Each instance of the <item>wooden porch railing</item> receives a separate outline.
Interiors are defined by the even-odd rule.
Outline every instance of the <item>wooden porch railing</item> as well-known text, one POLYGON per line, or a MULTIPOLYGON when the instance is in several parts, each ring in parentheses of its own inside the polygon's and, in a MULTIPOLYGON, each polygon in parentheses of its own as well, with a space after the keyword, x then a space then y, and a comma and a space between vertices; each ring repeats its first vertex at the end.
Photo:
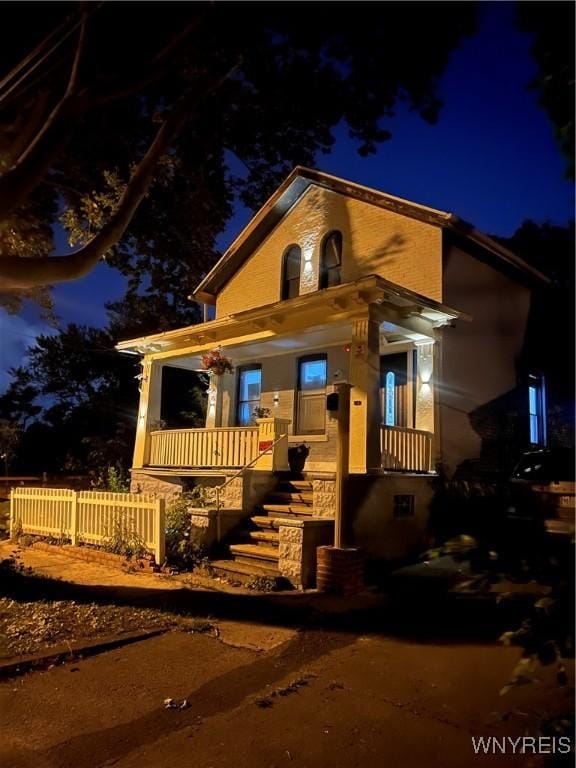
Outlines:
POLYGON ((402 427, 381 426, 381 445, 382 457, 381 464, 383 469, 399 471, 432 472, 432 432, 402 427))
POLYGON ((258 456, 259 428, 253 427, 170 430, 153 431, 150 435, 150 451, 148 465, 162 467, 242 467, 258 456))

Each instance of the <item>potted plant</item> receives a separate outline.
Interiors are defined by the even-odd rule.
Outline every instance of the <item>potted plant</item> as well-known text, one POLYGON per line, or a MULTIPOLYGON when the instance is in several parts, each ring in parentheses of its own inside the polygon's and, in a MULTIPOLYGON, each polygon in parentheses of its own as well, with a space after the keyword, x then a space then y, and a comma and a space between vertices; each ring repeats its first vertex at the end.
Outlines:
POLYGON ((232 373, 234 370, 231 360, 223 354, 221 348, 219 347, 201 355, 201 361, 203 369, 207 371, 211 375, 221 376, 225 373, 232 373))
POLYGON ((288 461, 291 473, 295 475, 301 475, 304 469, 305 463, 310 451, 310 446, 305 443, 300 443, 300 444, 293 446, 288 449, 288 461))
POLYGON ((260 419, 268 418, 271 416, 271 412, 269 408, 255 407, 252 413, 252 423, 257 425, 257 420, 260 419))

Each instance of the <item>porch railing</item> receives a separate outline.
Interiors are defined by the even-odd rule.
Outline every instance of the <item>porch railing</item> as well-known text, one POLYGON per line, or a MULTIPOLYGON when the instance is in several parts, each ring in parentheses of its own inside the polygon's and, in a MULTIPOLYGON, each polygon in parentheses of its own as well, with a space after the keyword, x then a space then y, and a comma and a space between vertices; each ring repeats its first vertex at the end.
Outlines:
POLYGON ((258 456, 259 450, 259 427, 195 429, 153 431, 150 435, 150 449, 148 465, 162 467, 242 467, 258 456))
POLYGON ((432 432, 402 427, 383 426, 381 428, 381 447, 382 457, 381 464, 383 469, 399 471, 428 472, 432 471, 432 432))

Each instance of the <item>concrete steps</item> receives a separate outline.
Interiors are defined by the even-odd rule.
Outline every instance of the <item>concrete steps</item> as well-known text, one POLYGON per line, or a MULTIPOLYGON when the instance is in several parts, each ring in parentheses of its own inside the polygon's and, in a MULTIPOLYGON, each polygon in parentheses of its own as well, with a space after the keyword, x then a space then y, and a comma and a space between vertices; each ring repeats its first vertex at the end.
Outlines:
POLYGON ((251 541, 256 543, 260 546, 268 546, 277 547, 279 543, 279 535, 277 531, 265 530, 252 530, 247 532, 247 538, 251 541))
POLYGON ((210 565, 215 573, 241 581, 256 576, 264 576, 272 578, 279 578, 279 535, 278 530, 284 519, 300 520, 312 517, 313 509, 313 490, 311 482, 282 477, 274 491, 268 494, 259 514, 252 516, 249 521, 251 528, 238 532, 235 540, 228 547, 232 560, 211 561, 210 565))
POLYGON ((214 574, 226 578, 231 578, 243 582, 247 581, 256 576, 271 578, 279 578, 280 574, 277 568, 263 565, 253 562, 249 564, 243 563, 236 560, 215 560, 210 562, 210 567, 214 574))
POLYGON ((313 503, 313 495, 312 491, 296 491, 298 492, 290 491, 276 491, 268 495, 268 499, 271 503, 278 504, 304 504, 311 507, 313 503))
POLYGON ((261 515, 257 515, 250 518, 250 519, 254 526, 260 529, 271 529, 277 530, 280 524, 279 518, 275 518, 261 515))
POLYGON ((312 516, 313 507, 310 505, 298 503, 292 504, 264 504, 262 507, 269 517, 297 517, 308 517, 312 516))
POLYGON ((268 566, 272 565, 277 568, 279 557, 279 551, 277 547, 265 546, 261 546, 257 544, 232 544, 229 548, 236 561, 239 562, 251 564, 255 561, 260 564, 263 560, 268 566))
POLYGON ((301 480, 295 480, 285 479, 280 482, 277 487, 275 492, 313 492, 313 485, 311 481, 301 480))

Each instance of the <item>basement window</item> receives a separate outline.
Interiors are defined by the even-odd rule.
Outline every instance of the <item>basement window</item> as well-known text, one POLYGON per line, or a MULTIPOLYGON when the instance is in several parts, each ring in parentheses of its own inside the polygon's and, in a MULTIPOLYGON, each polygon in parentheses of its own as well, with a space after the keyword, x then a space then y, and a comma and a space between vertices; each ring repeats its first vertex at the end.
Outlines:
POLYGON ((410 494, 402 494, 400 495, 394 495, 393 500, 393 515, 394 519, 410 517, 414 517, 414 495, 410 494))

